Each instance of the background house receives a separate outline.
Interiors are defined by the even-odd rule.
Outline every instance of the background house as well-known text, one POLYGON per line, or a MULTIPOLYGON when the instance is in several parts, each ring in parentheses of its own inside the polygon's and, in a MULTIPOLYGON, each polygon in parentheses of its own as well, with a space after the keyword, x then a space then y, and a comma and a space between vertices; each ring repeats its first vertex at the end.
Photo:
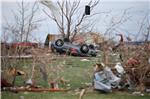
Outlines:
POLYGON ((51 42, 60 38, 62 38, 62 35, 60 34, 48 34, 45 41, 44 46, 50 47, 48 46, 52 43, 51 42))
POLYGON ((74 38, 74 42, 72 43, 79 44, 85 43, 90 44, 94 44, 94 45, 102 43, 104 41, 104 37, 99 33, 91 32, 87 32, 89 33, 81 33, 75 36, 77 37, 74 38))

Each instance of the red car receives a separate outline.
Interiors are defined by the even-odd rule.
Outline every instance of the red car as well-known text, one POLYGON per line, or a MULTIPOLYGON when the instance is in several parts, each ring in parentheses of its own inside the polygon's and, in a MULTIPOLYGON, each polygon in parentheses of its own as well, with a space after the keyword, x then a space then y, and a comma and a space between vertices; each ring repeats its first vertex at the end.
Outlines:
POLYGON ((13 48, 22 47, 31 47, 35 48, 39 45, 36 43, 24 42, 20 42, 16 43, 14 43, 10 46, 13 48))

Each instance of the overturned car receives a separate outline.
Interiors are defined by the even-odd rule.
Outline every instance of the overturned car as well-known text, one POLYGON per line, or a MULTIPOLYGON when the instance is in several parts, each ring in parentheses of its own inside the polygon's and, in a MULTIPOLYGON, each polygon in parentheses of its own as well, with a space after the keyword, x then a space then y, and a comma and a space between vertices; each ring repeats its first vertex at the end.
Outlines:
POLYGON ((67 53, 68 55, 79 56, 87 56, 85 57, 91 56, 96 57, 97 53, 97 51, 95 49, 94 45, 89 45, 85 44, 79 45, 72 44, 71 42, 66 40, 59 39, 57 40, 52 42, 51 44, 51 48, 52 52, 57 52, 61 54, 62 53, 67 53))

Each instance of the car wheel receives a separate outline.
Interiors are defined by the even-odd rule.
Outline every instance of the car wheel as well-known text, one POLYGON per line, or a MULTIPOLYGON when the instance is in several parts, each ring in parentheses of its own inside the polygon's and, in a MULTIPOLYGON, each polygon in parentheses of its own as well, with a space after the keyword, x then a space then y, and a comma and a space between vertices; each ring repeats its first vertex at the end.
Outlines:
POLYGON ((64 43, 63 40, 59 39, 55 42, 55 45, 59 47, 63 46, 64 43))
POLYGON ((82 53, 86 54, 87 52, 88 54, 89 48, 86 44, 85 44, 83 44, 80 49, 82 53))
POLYGON ((90 44, 89 47, 90 49, 94 49, 94 45, 92 44, 90 44))

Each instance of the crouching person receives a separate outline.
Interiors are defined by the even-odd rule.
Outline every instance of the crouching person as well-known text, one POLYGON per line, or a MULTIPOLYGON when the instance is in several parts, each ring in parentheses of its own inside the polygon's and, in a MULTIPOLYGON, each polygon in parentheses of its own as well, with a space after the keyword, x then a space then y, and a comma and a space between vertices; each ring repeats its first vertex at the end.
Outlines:
POLYGON ((102 65, 103 64, 96 64, 95 66, 94 64, 94 69, 93 82, 93 86, 95 90, 99 90, 103 92, 111 92, 112 91, 111 87, 111 83, 110 83, 108 78, 107 77, 105 73, 104 68, 102 65))

